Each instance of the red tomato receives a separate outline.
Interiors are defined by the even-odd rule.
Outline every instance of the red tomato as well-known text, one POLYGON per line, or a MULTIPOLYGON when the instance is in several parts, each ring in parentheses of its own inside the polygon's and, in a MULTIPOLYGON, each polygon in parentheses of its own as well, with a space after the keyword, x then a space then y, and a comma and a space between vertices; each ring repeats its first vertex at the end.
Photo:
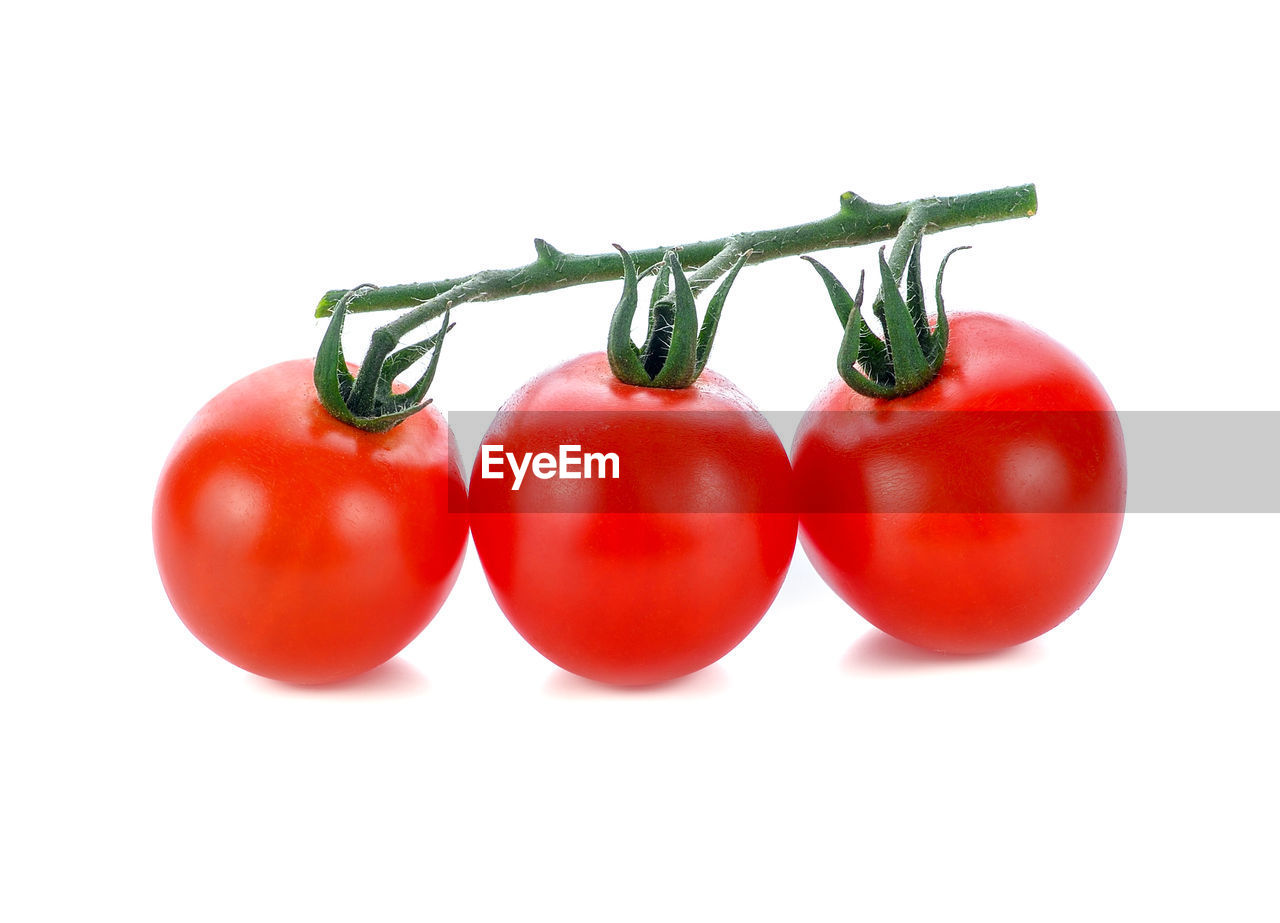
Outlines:
POLYGON ((153 537, 161 578, 176 612, 196 637, 220 656, 253 673, 295 683, 326 683, 359 674, 393 657, 425 627, 443 603, 459 572, 466 541, 465 488, 444 417, 429 407, 383 435, 363 432, 333 419, 314 394, 311 360, 295 360, 265 368, 232 385, 201 409, 180 437, 161 474, 153 508, 153 537))
POLYGON ((958 314, 951 318, 950 344, 942 371, 928 386, 907 396, 886 400, 861 396, 837 379, 816 398, 798 429, 793 446, 802 543, 820 575, 847 603, 876 627, 910 644, 951 653, 987 652, 1024 642, 1056 626, 1079 607, 1098 584, 1112 557, 1121 530, 1126 486, 1125 452, 1119 423, 1107 395, 1091 372, 1065 348, 1027 325, 987 314, 958 314))
POLYGON ((626 385, 615 379, 603 352, 578 357, 533 379, 504 405, 483 440, 516 456, 579 444, 584 452, 616 453, 620 461, 618 479, 542 479, 529 474, 516 491, 509 470, 502 480, 482 478, 483 452, 478 456, 471 477, 472 536, 494 595, 513 626, 535 649, 566 670, 609 684, 649 684, 683 676, 715 662, 739 643, 760 620, 780 588, 795 547, 796 525, 790 467, 784 448, 763 416, 728 380, 708 370, 690 387, 677 390, 626 385))

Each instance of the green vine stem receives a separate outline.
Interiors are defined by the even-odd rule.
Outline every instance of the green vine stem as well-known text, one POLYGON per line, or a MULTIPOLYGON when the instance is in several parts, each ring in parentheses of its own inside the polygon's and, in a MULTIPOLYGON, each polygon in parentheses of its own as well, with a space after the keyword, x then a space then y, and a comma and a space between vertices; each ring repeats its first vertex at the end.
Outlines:
MULTIPOLYGON (((694 273, 689 280, 695 294, 719 277, 734 261, 733 253, 752 249, 751 263, 888 240, 896 236, 913 208, 927 215, 926 233, 1034 215, 1038 206, 1035 187, 1030 184, 949 197, 942 197, 885 205, 870 202, 849 191, 840 196, 840 209, 830 217, 779 229, 743 233, 674 247, 657 247, 631 252, 637 266, 650 267, 660 263, 668 249, 678 249, 681 267, 690 270, 706 266, 708 273, 694 273)), ((504 270, 487 270, 461 277, 431 282, 387 286, 360 293, 347 306, 352 313, 413 308, 393 325, 403 334, 444 313, 446 307, 466 301, 489 301, 555 290, 571 286, 622 279, 624 262, 618 252, 587 255, 564 253, 540 238, 535 241, 536 259, 525 266, 504 270)), ((349 290, 331 290, 323 296, 316 310, 316 317, 326 317, 349 290)), ((893 265, 899 275, 908 253, 898 254, 895 246, 893 265)))

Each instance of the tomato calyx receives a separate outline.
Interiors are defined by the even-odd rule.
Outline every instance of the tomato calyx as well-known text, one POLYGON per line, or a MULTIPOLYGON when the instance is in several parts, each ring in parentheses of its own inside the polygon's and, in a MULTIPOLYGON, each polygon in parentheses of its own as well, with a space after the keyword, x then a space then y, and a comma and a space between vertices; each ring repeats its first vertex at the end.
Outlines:
POLYGON ((624 275, 623 291, 611 320, 607 344, 607 355, 612 373, 623 383, 640 387, 679 389, 690 387, 698 378, 707 364, 725 301, 736 276, 753 251, 749 249, 740 254, 711 298, 700 328, 697 319, 694 291, 680 264, 677 250, 667 250, 662 261, 647 270, 644 275, 656 271, 657 275, 650 298, 647 332, 643 346, 638 346, 631 340, 631 325, 638 306, 638 277, 633 259, 623 247, 613 244, 622 256, 624 275))
POLYGON ((440 329, 429 337, 405 347, 388 349, 382 362, 363 365, 358 374, 353 375, 346 361, 342 347, 342 335, 345 317, 352 301, 364 294, 376 290, 377 286, 366 284, 350 289, 336 304, 316 357, 314 369, 314 384, 321 403, 333 417, 354 427, 371 432, 385 432, 432 403, 426 396, 435 375, 444 338, 451 328, 449 307, 445 308, 440 329), (393 388, 394 379, 429 354, 430 358, 426 369, 417 382, 399 394, 393 388))
POLYGON ((913 393, 928 385, 942 368, 949 338, 949 327, 942 295, 942 277, 951 255, 967 246, 955 247, 943 257, 935 282, 937 321, 931 329, 926 307, 920 265, 925 220, 922 212, 916 220, 906 220, 894 248, 894 257, 906 247, 905 294, 900 290, 899 275, 886 259, 884 246, 879 251, 880 288, 871 308, 884 334, 878 337, 861 314, 866 279, 863 271, 856 295, 851 295, 829 268, 810 256, 800 257, 810 263, 822 278, 844 331, 837 357, 837 371, 851 389, 868 397, 890 399, 913 393))

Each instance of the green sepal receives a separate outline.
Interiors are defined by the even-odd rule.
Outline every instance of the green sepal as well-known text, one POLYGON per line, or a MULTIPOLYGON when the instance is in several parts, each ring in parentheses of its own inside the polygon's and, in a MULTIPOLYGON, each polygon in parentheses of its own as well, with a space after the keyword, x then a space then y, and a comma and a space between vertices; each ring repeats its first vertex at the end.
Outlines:
POLYGON ((853 357, 846 367, 841 359, 841 368, 851 368, 855 363, 863 366, 871 380, 888 384, 892 382, 888 351, 883 341, 876 335, 861 314, 865 291, 865 271, 861 273, 857 294, 851 297, 841 282, 824 264, 809 256, 800 257, 810 263, 822 278, 845 333, 841 348, 842 352, 853 357), (858 324, 850 331, 849 318, 852 313, 858 316, 858 324), (857 351, 847 351, 846 344, 851 340, 857 351))
POLYGON ((345 318, 350 303, 365 292, 375 290, 375 286, 365 284, 347 291, 334 306, 314 363, 313 380, 320 402, 330 414, 341 421, 356 426, 355 417, 346 404, 355 381, 346 363, 342 347, 342 336, 345 318))
POLYGON ((438 344, 442 343, 444 335, 454 327, 457 323, 446 325, 426 339, 397 350, 387 358, 380 373, 376 401, 379 405, 387 403, 400 396, 393 394, 392 385, 397 378, 433 349, 437 349, 438 344))
POLYGON ((641 349, 641 357, 651 380, 657 376, 669 357, 676 316, 676 293, 670 281, 670 266, 665 256, 658 280, 661 284, 661 295, 657 284, 651 296, 648 327, 645 343, 641 349))
POLYGON ((921 278, 921 257, 923 234, 915 239, 909 258, 905 278, 905 301, 915 325, 917 338, 923 351, 928 354, 931 338, 927 310, 921 278))
POLYGON ((436 342, 426 369, 418 381, 402 394, 391 396, 391 405, 393 412, 398 413, 420 409, 430 403, 430 399, 424 399, 434 379, 439 361, 445 336, 452 327, 450 323, 450 308, 446 307, 440 329, 433 338, 436 342))
POLYGON ((931 379, 932 373, 923 351, 911 313, 898 289, 898 285, 885 258, 885 247, 879 250, 879 258, 886 338, 891 356, 895 388, 901 393, 917 390, 931 379))
MULTIPOLYGON (((856 307, 860 307, 864 289, 860 282, 858 297, 850 296, 847 290, 835 275, 823 264, 811 256, 803 255, 801 259, 807 261, 818 272, 828 291, 834 309, 842 327, 847 327, 851 311, 856 307)), ((865 273, 863 273, 863 282, 865 282, 865 273)))
POLYGON ((697 376, 698 340, 698 325, 694 295, 679 261, 676 251, 672 250, 665 254, 673 285, 674 296, 669 343, 662 366, 653 376, 652 387, 677 389, 690 386, 697 376))
POLYGON ((937 305, 937 318, 931 344, 932 351, 929 357, 930 366, 935 375, 941 368, 949 342, 949 322, 946 315, 942 292, 943 273, 949 260, 954 253, 972 248, 968 246, 960 246, 953 249, 946 254, 942 260, 937 273, 935 285, 935 298, 937 305))
POLYGON ((697 344, 697 354, 694 378, 698 377, 705 368, 712 348, 722 310, 730 289, 740 270, 754 251, 748 249, 738 258, 714 293, 709 301, 699 334, 697 344))
MULTIPOLYGON (((665 312, 660 303, 670 294, 670 269, 665 259, 656 264, 657 277, 650 296, 648 311, 648 322, 641 356, 647 356, 655 347, 655 339, 654 335, 659 323, 659 317, 665 312)), ((669 316, 665 322, 671 322, 669 316)), ((652 267, 647 272, 653 271, 652 267)))
POLYGON ((385 432, 429 406, 431 398, 410 407, 381 414, 372 417, 356 418, 351 421, 345 421, 358 428, 367 431, 377 433, 385 432))
MULTIPOLYGON (((883 345, 870 330, 861 313, 865 282, 865 271, 861 277, 857 296, 851 300, 844 331, 836 362, 838 372, 850 387, 865 395, 879 397, 893 397, 893 383, 876 380, 863 374, 857 367, 861 357, 865 354, 868 341, 875 341, 883 350, 883 345)), ((841 284, 835 279, 836 286, 841 284)))
POLYGON ((607 356, 613 375, 625 383, 641 386, 649 384, 650 377, 643 364, 640 353, 631 338, 630 330, 638 304, 636 268, 630 254, 618 244, 613 245, 621 254, 624 270, 624 281, 623 292, 616 307, 611 320, 607 345, 607 356))

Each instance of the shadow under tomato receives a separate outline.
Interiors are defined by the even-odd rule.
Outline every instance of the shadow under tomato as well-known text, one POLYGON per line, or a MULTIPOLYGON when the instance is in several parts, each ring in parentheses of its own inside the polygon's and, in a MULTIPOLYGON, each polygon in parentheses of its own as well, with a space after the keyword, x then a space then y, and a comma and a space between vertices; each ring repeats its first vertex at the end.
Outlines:
POLYGON ((872 673, 889 674, 926 670, 984 669, 1033 663, 1043 659, 1043 649, 1035 640, 994 652, 975 654, 950 654, 931 651, 908 644, 871 627, 852 645, 842 660, 844 672, 863 675, 872 673))
POLYGON ((251 675, 250 679, 265 691, 276 694, 327 697, 366 698, 375 699, 403 698, 423 694, 428 690, 429 684, 421 671, 406 660, 397 657, 363 674, 334 683, 311 685, 281 682, 251 675))
POLYGON ((636 686, 616 686, 595 681, 558 669, 549 677, 543 688, 544 692, 551 697, 569 699, 595 699, 613 697, 694 697, 714 695, 728 688, 728 673, 718 664, 713 664, 690 675, 660 683, 636 686))

